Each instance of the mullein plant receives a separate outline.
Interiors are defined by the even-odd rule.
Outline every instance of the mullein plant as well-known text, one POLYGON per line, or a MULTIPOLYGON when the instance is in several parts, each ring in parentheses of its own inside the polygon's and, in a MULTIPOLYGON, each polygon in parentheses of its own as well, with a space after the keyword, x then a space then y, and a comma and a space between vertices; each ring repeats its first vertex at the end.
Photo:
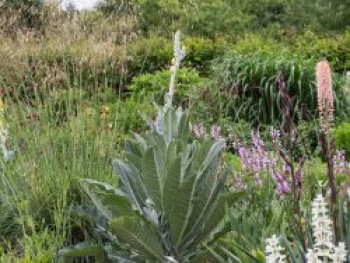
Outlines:
POLYGON ((317 96, 319 117, 321 126, 320 135, 320 139, 322 151, 322 155, 327 164, 327 172, 329 184, 331 195, 331 212, 336 241, 339 240, 338 210, 337 209, 337 193, 334 164, 335 146, 335 142, 334 137, 330 130, 334 119, 334 104, 332 84, 332 74, 330 66, 327 60, 323 60, 318 63, 316 67, 316 74, 317 96))
POLYGON ((9 134, 7 125, 5 121, 5 115, 4 117, 5 111, 5 105, 3 101, 1 99, 0 101, 0 147, 3 153, 4 160, 6 161, 10 161, 14 156, 14 152, 11 150, 9 150, 7 145, 9 134))
POLYGON ((171 69, 172 75, 169 91, 165 97, 164 107, 160 109, 156 121, 149 119, 150 129, 142 134, 135 134, 135 139, 126 141, 122 159, 114 160, 114 169, 118 175, 118 187, 87 179, 81 181, 82 187, 95 206, 85 212, 94 224, 97 235, 101 241, 97 244, 81 244, 74 247, 61 250, 62 257, 83 256, 94 256, 102 258, 102 262, 157 262, 178 263, 214 261, 214 250, 221 246, 218 240, 230 230, 224 226, 226 204, 232 197, 226 190, 226 182, 231 170, 223 166, 223 154, 226 144, 224 139, 220 138, 218 126, 213 131, 214 140, 206 136, 201 140, 194 140, 190 135, 190 128, 188 112, 173 109, 172 102, 175 91, 173 86, 176 72, 184 55, 184 48, 180 48, 180 36, 178 31, 175 38, 175 45, 173 65, 171 69))

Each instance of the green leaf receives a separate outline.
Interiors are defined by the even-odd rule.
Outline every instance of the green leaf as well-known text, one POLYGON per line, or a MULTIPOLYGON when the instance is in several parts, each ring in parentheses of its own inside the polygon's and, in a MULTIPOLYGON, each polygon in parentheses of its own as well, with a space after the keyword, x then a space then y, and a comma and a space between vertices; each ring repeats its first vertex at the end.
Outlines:
POLYGON ((142 179, 144 183, 147 192, 149 196, 155 204, 156 208, 160 210, 162 207, 162 198, 163 180, 162 176, 164 176, 164 174, 160 174, 157 169, 155 151, 153 147, 147 150, 145 155, 142 161, 142 179))
POLYGON ((110 223, 112 233, 128 244, 145 258, 145 259, 162 261, 163 257, 163 253, 158 239, 157 232, 156 228, 151 224, 133 217, 129 217, 125 216, 125 217, 114 218, 110 223))
POLYGON ((127 196, 128 200, 132 203, 134 207, 142 213, 142 207, 146 206, 145 203, 147 199, 147 195, 145 191, 144 186, 141 180, 139 172, 135 166, 126 163, 120 160, 116 160, 113 165, 115 170, 119 176, 121 181, 120 180, 119 186, 123 193, 127 196))
POLYGON ((124 215, 133 215, 134 212, 130 204, 127 199, 122 192, 117 190, 111 186, 106 184, 101 183, 93 180, 88 179, 84 179, 80 182, 82 187, 88 195, 98 210, 100 212, 107 218, 111 219, 113 217, 124 215))
POLYGON ((191 197, 194 178, 186 178, 185 182, 181 184, 181 165, 182 161, 181 157, 177 157, 169 170, 169 173, 167 177, 165 182, 164 193, 164 206, 165 214, 169 223, 170 227, 172 242, 177 245, 180 242, 182 230, 186 221, 186 219, 190 213, 191 209, 191 197))

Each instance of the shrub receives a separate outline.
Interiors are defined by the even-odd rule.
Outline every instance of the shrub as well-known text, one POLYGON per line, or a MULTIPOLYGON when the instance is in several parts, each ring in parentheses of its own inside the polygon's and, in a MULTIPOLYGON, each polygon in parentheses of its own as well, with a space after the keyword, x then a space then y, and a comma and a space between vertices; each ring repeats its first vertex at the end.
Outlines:
POLYGON ((184 44, 186 48, 186 58, 183 64, 188 67, 194 67, 201 75, 205 75, 209 73, 212 60, 224 54, 227 47, 226 41, 219 39, 215 41, 209 39, 190 37, 185 39, 184 44))
POLYGON ((349 54, 350 34, 348 30, 342 34, 330 37, 321 37, 311 32, 308 32, 298 37, 293 41, 295 46, 290 47, 298 53, 304 54, 309 57, 314 57, 317 59, 327 59, 331 63, 333 71, 339 73, 343 73, 350 69, 349 58, 350 60, 349 54))
POLYGON ((130 44, 128 48, 128 79, 131 79, 136 76, 143 73, 152 73, 158 70, 164 69, 169 66, 169 62, 172 58, 172 45, 164 38, 157 37, 148 38, 142 39, 130 44))
POLYGON ((191 14, 191 15, 185 18, 185 22, 182 23, 183 29, 190 34, 196 36, 203 36, 210 39, 224 38, 229 40, 233 40, 241 33, 250 27, 253 17, 249 14, 243 11, 240 4, 238 2, 230 1, 212 0, 214 1, 196 1, 191 5, 186 5, 186 13, 191 14))
MULTIPOLYGON (((166 38, 157 37, 153 36, 154 37, 141 39, 136 42, 132 43, 127 47, 128 51, 128 78, 129 80, 138 75, 144 73, 150 73, 167 68, 172 58, 172 54, 173 50, 172 46, 166 38)), ((188 67, 193 67, 197 69, 199 73, 204 74, 208 73, 210 69, 211 61, 218 56, 223 55, 226 48, 224 41, 214 41, 207 39, 189 37, 185 39, 184 44, 186 48, 186 57, 183 63, 188 67)))
MULTIPOLYGON (((134 95, 138 96, 140 95, 153 96, 156 102, 160 103, 164 97, 166 91, 168 87, 170 79, 170 73, 167 69, 162 71, 159 71, 154 74, 144 74, 134 78, 131 84, 128 88, 132 93, 134 95)), ((178 102, 184 101, 186 98, 188 101, 188 97, 195 88, 201 83, 201 79, 197 72, 194 70, 186 68, 178 69, 176 81, 177 89, 175 95, 175 100, 178 102)))

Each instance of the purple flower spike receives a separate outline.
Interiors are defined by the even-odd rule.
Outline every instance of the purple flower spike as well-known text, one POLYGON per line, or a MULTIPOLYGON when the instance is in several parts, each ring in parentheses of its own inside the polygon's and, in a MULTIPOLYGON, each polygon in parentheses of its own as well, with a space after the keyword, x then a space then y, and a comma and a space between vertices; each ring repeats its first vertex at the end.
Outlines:
POLYGON ((277 188, 277 193, 281 196, 283 196, 288 194, 291 192, 291 188, 290 185, 286 179, 286 177, 282 175, 275 171, 273 173, 273 177, 276 183, 277 188))
POLYGON ((221 127, 218 125, 216 124, 212 126, 211 131, 211 136, 214 140, 218 140, 221 136, 220 135, 221 131, 221 127))
POLYGON ((201 123, 198 124, 193 126, 193 132, 196 138, 200 139, 204 138, 205 134, 205 130, 203 124, 201 123))

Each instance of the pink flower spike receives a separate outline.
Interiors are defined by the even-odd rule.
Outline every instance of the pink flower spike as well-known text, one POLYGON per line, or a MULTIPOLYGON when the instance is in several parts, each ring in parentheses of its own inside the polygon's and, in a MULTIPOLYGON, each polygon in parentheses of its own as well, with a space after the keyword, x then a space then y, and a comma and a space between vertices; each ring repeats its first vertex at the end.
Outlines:
POLYGON ((318 108, 320 119, 322 129, 326 130, 327 132, 334 118, 333 114, 334 110, 334 103, 332 85, 332 75, 330 66, 328 60, 323 60, 318 63, 316 67, 316 78, 317 90, 318 108))

